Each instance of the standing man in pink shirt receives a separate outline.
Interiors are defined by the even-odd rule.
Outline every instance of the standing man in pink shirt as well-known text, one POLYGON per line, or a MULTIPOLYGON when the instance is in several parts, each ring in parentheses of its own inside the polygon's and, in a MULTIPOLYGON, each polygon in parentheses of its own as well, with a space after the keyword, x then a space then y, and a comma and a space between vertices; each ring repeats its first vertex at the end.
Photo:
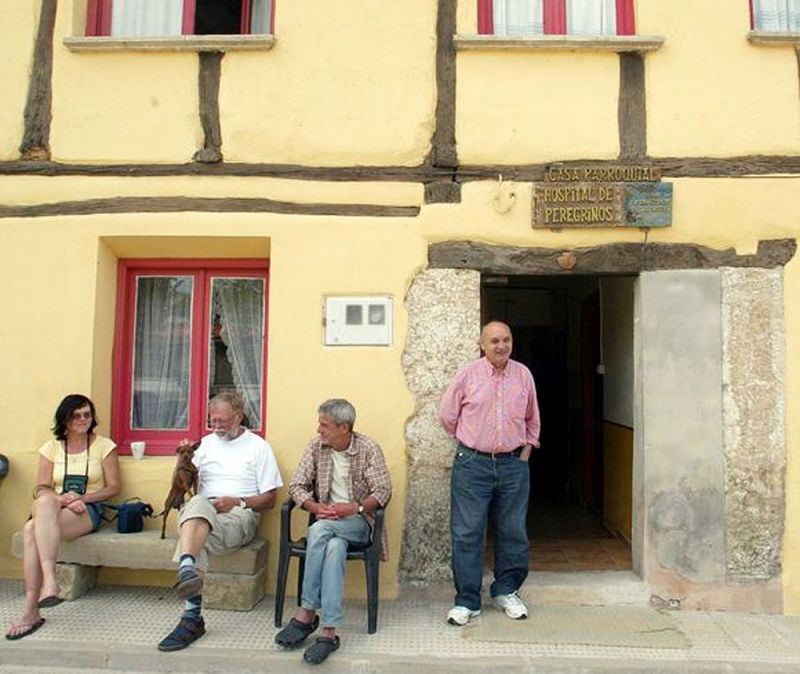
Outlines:
POLYGON ((529 564, 529 547, 526 524, 530 484, 528 461, 533 447, 539 448, 540 420, 535 385, 530 371, 523 364, 510 359, 513 342, 509 326, 499 321, 492 321, 483 326, 479 343, 485 355, 461 369, 450 384, 440 401, 439 418, 446 431, 458 440, 451 481, 451 512, 452 568, 456 592, 454 605, 447 617, 449 624, 464 625, 480 613, 481 601, 483 542, 488 516, 492 518, 494 537, 494 581, 489 590, 494 602, 511 619, 527 619, 527 609, 517 592, 527 577, 529 564))

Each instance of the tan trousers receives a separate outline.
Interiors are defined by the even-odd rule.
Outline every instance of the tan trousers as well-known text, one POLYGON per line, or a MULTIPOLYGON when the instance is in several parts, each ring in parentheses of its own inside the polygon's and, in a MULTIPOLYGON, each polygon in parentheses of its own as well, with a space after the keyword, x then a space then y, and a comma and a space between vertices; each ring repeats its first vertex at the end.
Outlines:
MULTIPOLYGON (((196 565, 204 571, 208 569, 208 554, 222 555, 227 554, 245 545, 253 540, 258 529, 260 515, 252 510, 236 506, 226 513, 217 513, 206 496, 195 495, 182 508, 179 519, 178 527, 188 520, 197 518, 206 520, 211 528, 205 545, 199 554, 196 565)), ((179 561, 182 553, 178 544, 173 561, 179 561)))

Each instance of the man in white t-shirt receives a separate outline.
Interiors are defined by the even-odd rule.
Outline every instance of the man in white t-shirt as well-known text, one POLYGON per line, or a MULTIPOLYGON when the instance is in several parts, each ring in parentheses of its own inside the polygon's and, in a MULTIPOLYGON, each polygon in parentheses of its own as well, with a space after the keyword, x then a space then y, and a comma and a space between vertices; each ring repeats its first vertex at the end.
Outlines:
POLYGON ((175 556, 179 564, 176 588, 179 596, 187 601, 178 626, 157 645, 160 651, 172 651, 184 649, 205 633, 204 620, 201 614, 203 577, 208 564, 208 553, 224 554, 249 543, 258 531, 260 512, 272 508, 276 500, 276 491, 283 484, 273 452, 267 441, 241 426, 244 410, 242 397, 231 393, 221 393, 209 402, 209 421, 213 433, 203 438, 193 457, 199 476, 199 493, 186 503, 179 518, 179 538, 175 556))

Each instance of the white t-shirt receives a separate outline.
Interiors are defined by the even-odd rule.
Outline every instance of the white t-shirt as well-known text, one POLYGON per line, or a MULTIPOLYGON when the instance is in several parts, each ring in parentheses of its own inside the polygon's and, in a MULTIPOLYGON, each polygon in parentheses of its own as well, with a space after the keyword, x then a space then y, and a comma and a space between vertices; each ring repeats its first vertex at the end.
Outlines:
POLYGON ((266 440, 246 429, 241 435, 233 440, 225 440, 212 433, 203 438, 199 448, 194 452, 193 461, 199 472, 199 494, 209 497, 231 496, 244 498, 264 493, 283 486, 280 472, 271 447, 266 440))
POLYGON ((343 451, 337 451, 332 451, 333 465, 333 470, 330 494, 330 502, 335 503, 348 503, 352 500, 350 496, 349 475, 350 463, 349 456, 343 451))

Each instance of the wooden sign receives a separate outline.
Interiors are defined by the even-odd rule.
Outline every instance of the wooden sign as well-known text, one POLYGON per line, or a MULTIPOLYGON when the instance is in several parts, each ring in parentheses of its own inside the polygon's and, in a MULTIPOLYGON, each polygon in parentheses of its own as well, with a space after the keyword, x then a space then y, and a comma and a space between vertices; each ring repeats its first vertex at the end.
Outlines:
POLYGON ((660 182, 660 171, 654 167, 643 165, 614 165, 590 166, 549 167, 544 182, 534 184, 532 218, 534 228, 623 227, 662 227, 671 225, 672 211, 672 184, 660 182))

